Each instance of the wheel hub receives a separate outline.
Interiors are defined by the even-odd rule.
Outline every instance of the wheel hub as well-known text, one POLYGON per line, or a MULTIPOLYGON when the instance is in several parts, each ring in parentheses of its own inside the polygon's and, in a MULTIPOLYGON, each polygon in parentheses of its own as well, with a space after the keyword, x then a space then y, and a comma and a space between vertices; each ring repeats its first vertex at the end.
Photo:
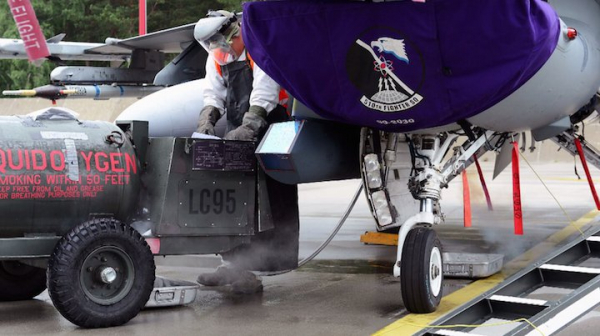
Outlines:
POLYGON ((433 265, 431 266, 432 268, 431 270, 432 278, 434 278, 434 279, 438 277, 440 273, 440 270, 438 266, 437 265, 433 265))
POLYGON ((100 272, 101 281, 105 283, 106 284, 110 284, 114 282, 117 278, 117 273, 114 268, 110 267, 103 268, 100 272))
POLYGON ((431 252, 429 272, 429 279, 433 296, 437 296, 440 294, 442 287, 442 258, 441 253, 439 248, 434 247, 431 252))
POLYGON ((92 251, 83 262, 80 272, 80 282, 82 290, 89 299, 94 302, 103 305, 110 305, 120 301, 129 293, 133 286, 135 274, 135 268, 132 260, 127 253, 120 248, 115 246, 102 246, 92 251))

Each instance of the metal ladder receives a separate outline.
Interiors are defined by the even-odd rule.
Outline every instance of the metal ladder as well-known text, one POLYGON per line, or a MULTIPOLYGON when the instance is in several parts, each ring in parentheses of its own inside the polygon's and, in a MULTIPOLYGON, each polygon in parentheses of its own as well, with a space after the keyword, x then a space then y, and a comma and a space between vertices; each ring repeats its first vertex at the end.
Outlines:
POLYGON ((466 325, 460 328, 427 328, 415 335, 444 335, 448 336, 471 335, 479 335, 477 327, 496 323, 498 330, 494 331, 493 335, 550 335, 561 330, 600 304, 600 227, 593 226, 584 234, 568 244, 510 277, 494 289, 475 299, 456 312, 446 315, 430 325, 439 326, 466 325), (573 290, 559 299, 550 301, 526 298, 529 294, 545 286, 573 290), (589 264, 595 262, 598 268, 581 266, 582 263, 589 264), (520 321, 502 325, 502 323, 516 320, 520 321))

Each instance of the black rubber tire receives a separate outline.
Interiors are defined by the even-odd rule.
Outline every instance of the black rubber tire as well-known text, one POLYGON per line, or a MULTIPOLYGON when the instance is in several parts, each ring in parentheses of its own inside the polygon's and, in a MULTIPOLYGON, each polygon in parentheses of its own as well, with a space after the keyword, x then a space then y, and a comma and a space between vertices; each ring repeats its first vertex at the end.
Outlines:
MULTIPOLYGON (((96 219, 84 223, 74 228, 59 241, 49 261, 48 270, 48 291, 53 303, 59 312, 69 321, 81 327, 90 328, 97 328, 123 325, 136 316, 145 305, 148 300, 153 287, 155 276, 155 266, 153 256, 148 245, 143 237, 131 227, 113 219, 96 219), (90 292, 94 287, 85 283, 82 277, 85 275, 84 262, 88 262, 88 256, 96 256, 97 250, 112 249, 124 256, 130 261, 123 271, 133 275, 133 281, 124 276, 118 279, 124 283, 114 287, 120 291, 118 296, 124 296, 113 303, 98 304, 90 292)), ((98 286, 107 286, 98 280, 98 286)))
POLYGON ((442 251, 441 243, 437 236, 436 232, 429 228, 419 227, 411 230, 408 234, 402 250, 401 266, 400 271, 402 297, 406 309, 413 313, 430 313, 435 311, 440 303, 443 292, 443 260, 441 259, 442 251), (439 248, 440 264, 439 275, 441 278, 441 285, 437 295, 433 292, 430 279, 430 259, 434 248, 439 248))
POLYGON ((21 263, 18 261, 0 261, 0 301, 10 301, 29 300, 43 292, 46 288, 46 270, 21 263))

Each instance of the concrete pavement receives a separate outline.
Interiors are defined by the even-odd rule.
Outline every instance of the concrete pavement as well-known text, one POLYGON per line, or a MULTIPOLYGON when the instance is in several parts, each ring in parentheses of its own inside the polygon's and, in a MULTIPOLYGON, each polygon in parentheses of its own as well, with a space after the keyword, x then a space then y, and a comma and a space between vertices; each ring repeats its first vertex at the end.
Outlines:
MULTIPOLYGON (((366 202, 362 196, 346 224, 330 245, 312 262, 303 268, 286 274, 264 278, 264 294, 242 296, 231 293, 228 288, 200 288, 196 301, 184 307, 145 310, 123 327, 95 330, 85 330, 68 323, 54 308, 45 292, 32 301, 0 303, 0 335, 284 335, 370 335, 408 314, 402 305, 399 280, 391 275, 390 263, 395 260, 395 247, 366 245, 359 242, 360 234, 375 228, 366 202)), ((505 253, 507 260, 514 258, 567 225, 568 221, 577 219, 594 208, 586 181, 574 179, 573 168, 570 164, 539 165, 535 168, 554 196, 550 195, 524 163, 522 181, 525 236, 519 237, 512 235, 512 206, 510 173, 505 172, 495 182, 488 181, 495 208, 494 212, 487 211, 474 169, 470 173, 473 208, 473 229, 462 229, 462 187, 458 180, 443 192, 443 210, 446 215, 446 223, 436 228, 447 251, 461 251, 505 253)), ((305 258, 325 239, 334 227, 358 185, 358 180, 300 185, 300 208, 301 218, 300 257, 305 258)), ((216 255, 157 258, 158 275, 185 280, 194 281, 200 272, 210 271, 220 264, 216 255)), ((600 312, 593 312, 583 321, 568 328, 563 335, 569 335, 575 330, 581 335, 592 335, 600 324, 600 312)), ((470 281, 449 279, 444 286, 445 294, 468 285, 470 281)), ((485 163, 486 177, 491 176, 491 165, 485 163)), ((593 176, 600 176, 599 171, 592 171, 593 176)))

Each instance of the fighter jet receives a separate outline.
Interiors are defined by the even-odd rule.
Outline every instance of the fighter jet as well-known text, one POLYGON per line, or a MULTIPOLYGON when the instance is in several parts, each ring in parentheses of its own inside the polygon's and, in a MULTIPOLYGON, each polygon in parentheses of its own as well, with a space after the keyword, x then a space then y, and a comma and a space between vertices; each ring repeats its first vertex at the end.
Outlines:
MULTIPOLYGON (((486 152, 498 152, 495 176, 508 165, 517 135, 524 131, 531 132, 537 141, 550 139, 574 154, 584 154, 600 168, 600 153, 585 142, 576 126, 597 111, 600 71, 600 2, 595 0, 439 1, 435 0, 371 2, 295 0, 245 3, 242 31, 249 52, 257 64, 291 93, 295 100, 295 122, 272 125, 257 150, 259 161, 266 173, 277 180, 291 184, 360 177, 378 230, 400 230, 394 275, 400 277, 404 305, 410 312, 425 313, 434 311, 440 303, 443 284, 442 246, 432 227, 444 222, 441 200, 442 189, 486 152), (468 139, 458 144, 460 135, 468 139)), ((153 84, 174 86, 148 96, 126 110, 117 119, 150 121, 150 136, 189 136, 196 129, 197 112, 201 110, 202 67, 207 56, 190 37, 192 25, 187 27, 185 38, 169 40, 185 43, 184 51, 157 75, 153 84)), ((520 202, 515 198, 515 232, 521 233, 520 202)), ((123 46, 142 41, 142 36, 119 42, 123 46)), ((163 39, 166 33, 155 34, 155 39, 163 39)))
MULTIPOLYGON (((518 134, 530 131, 536 141, 550 139, 574 155, 584 155, 600 169, 600 152, 585 142, 577 125, 597 111, 600 82, 600 23, 600 3, 594 0, 444 1, 397 1, 378 2, 308 1, 252 1, 244 5, 242 32, 249 52, 258 65, 290 92, 295 99, 294 110, 295 121, 289 125, 273 124, 256 151, 264 171, 276 180, 293 184, 361 176, 378 230, 400 230, 394 275, 400 277, 403 301, 409 312, 430 313, 440 304, 443 282, 442 247, 432 227, 444 222, 441 198, 443 188, 486 152, 498 152, 494 176, 506 169, 515 154, 518 134), (467 140, 458 144, 459 136, 467 136, 467 140)), ((132 120, 147 115, 153 105, 165 104, 166 91, 151 95, 127 109, 121 117, 132 120)), ((196 124, 192 118, 183 128, 169 126, 173 124, 159 112, 152 117, 160 121, 160 129, 150 130, 159 133, 177 131, 182 136, 193 131, 196 124)), ((518 180, 515 184, 515 234, 523 233, 518 180)), ((172 102, 171 113, 190 108, 185 99, 172 102)), ((178 91, 177 86, 167 90, 178 91)))
MULTIPOLYGON (((432 227, 443 222, 441 195, 448 183, 485 152, 496 151, 509 157, 518 132, 531 131, 536 140, 552 139, 575 154, 583 139, 575 126, 596 111, 600 84, 600 2, 595 0, 441 1, 427 0, 372 2, 350 1, 266 1, 245 3, 242 31, 248 50, 257 64, 315 114, 306 113, 292 130, 298 133, 291 146, 301 143, 302 129, 325 120, 360 128, 357 144, 351 138, 339 139, 340 147, 357 145, 360 171, 374 218, 380 230, 399 228, 398 252, 394 272, 401 280, 403 302, 410 312, 431 313, 439 304, 443 285, 441 245, 432 227), (456 146, 459 135, 466 135, 468 140, 456 146), (407 191, 417 202, 406 202, 407 191), (409 166, 406 175, 401 174, 401 166, 409 166)), ((297 163, 303 160, 292 150, 264 150, 269 140, 269 133, 257 151, 270 158, 261 160, 268 174, 283 181, 300 183, 319 179, 318 173, 297 163)), ((320 153, 321 145, 310 149, 311 162, 323 163, 322 177, 337 174, 327 164, 332 154, 320 153)), ((520 200, 515 197, 515 233, 521 233, 520 200)), ((588 146, 585 153, 596 162, 600 153, 588 146)), ((320 142, 334 141, 335 137, 322 132, 320 142)), ((510 160, 498 160, 496 170, 501 171, 510 160)))

